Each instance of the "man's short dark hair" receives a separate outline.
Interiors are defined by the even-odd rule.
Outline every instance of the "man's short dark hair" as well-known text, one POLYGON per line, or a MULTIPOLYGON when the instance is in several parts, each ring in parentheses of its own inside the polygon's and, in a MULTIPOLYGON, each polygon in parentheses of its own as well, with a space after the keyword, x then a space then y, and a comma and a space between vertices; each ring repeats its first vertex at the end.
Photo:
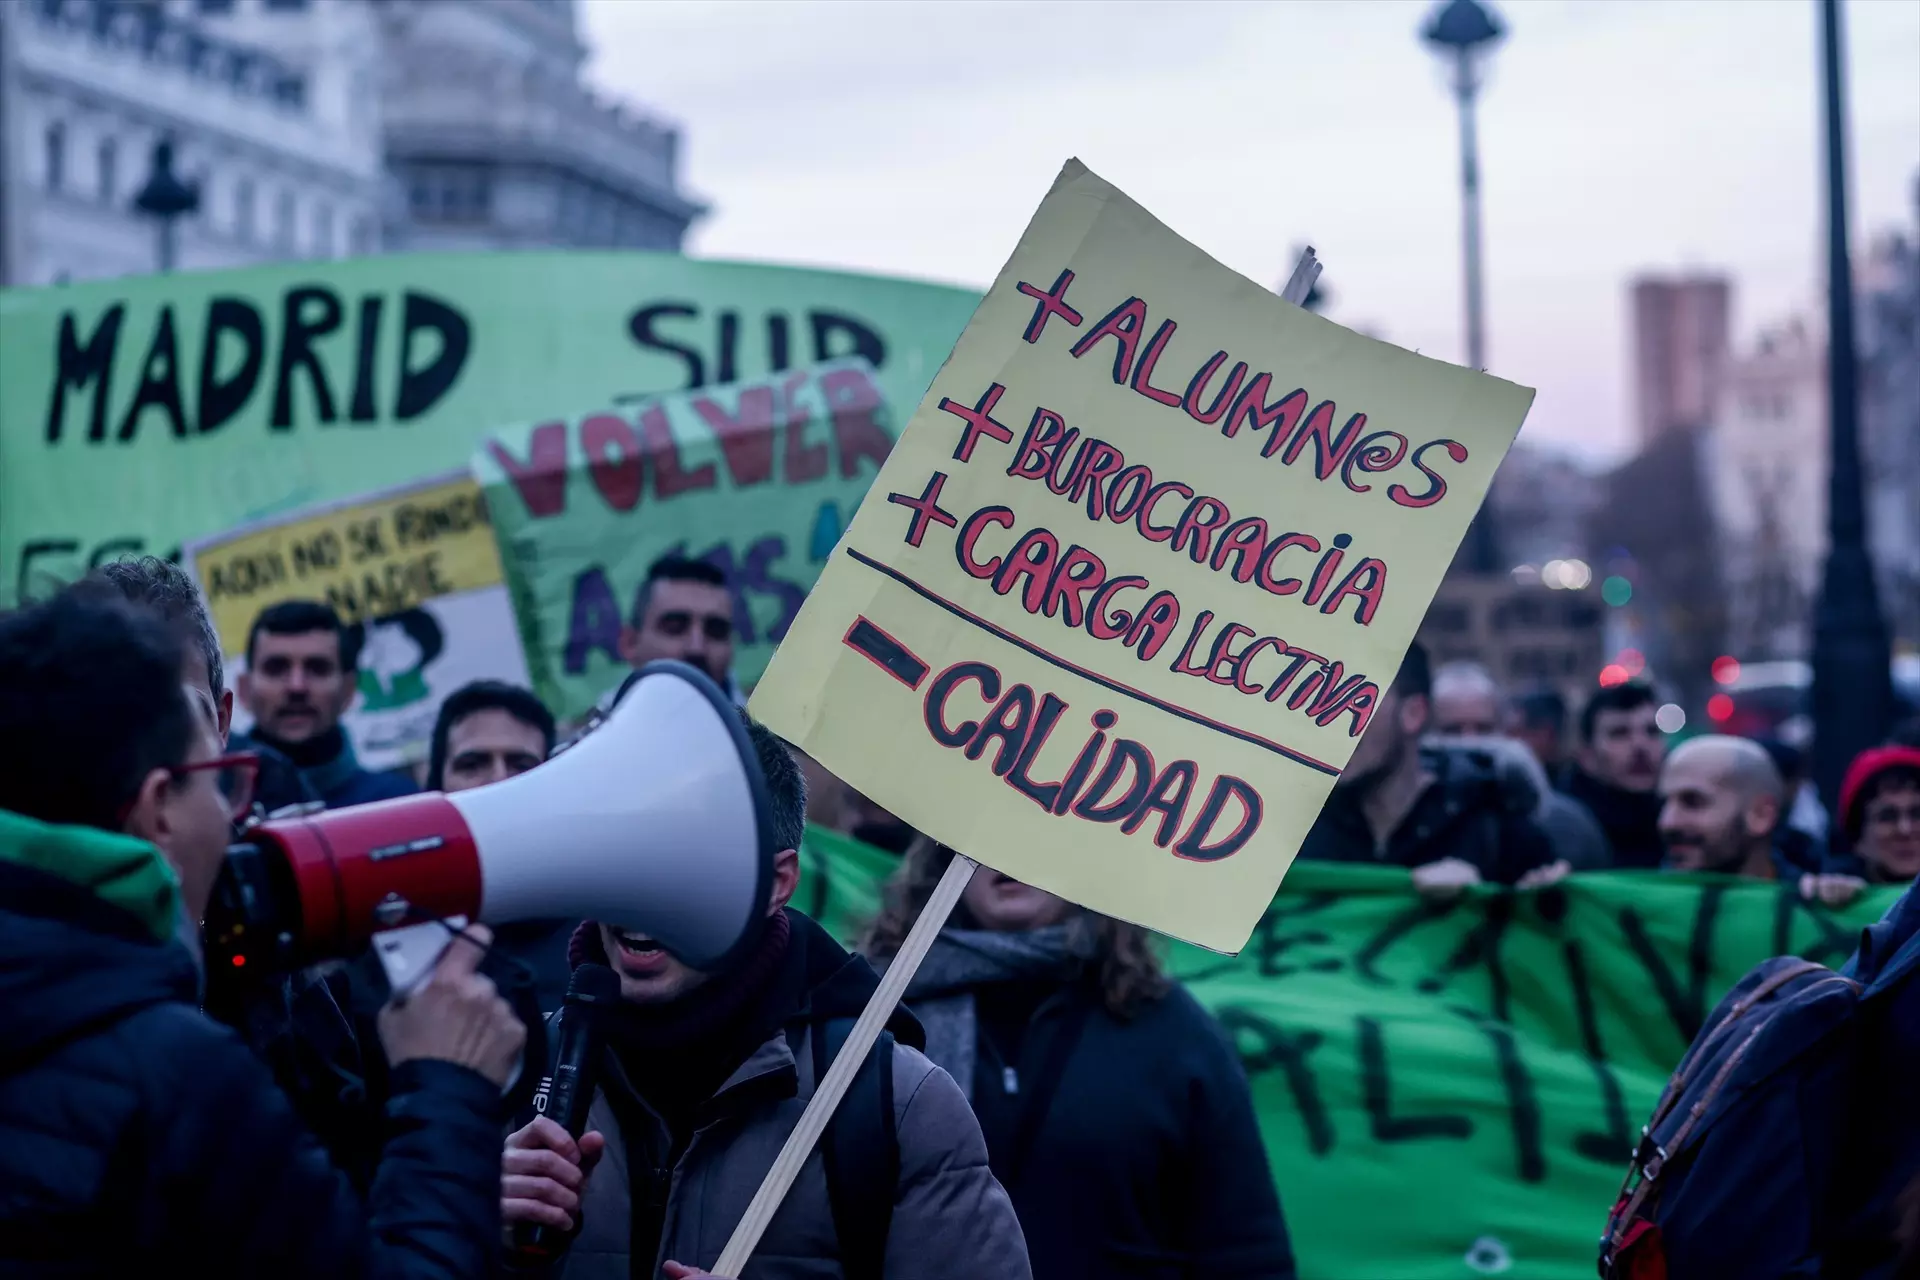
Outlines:
POLYGON ((1413 641, 1408 648, 1392 684, 1392 691, 1403 697, 1431 696, 1432 681, 1429 654, 1419 641, 1413 641))
POLYGON ((798 763, 785 743, 770 730, 751 719, 743 709, 741 715, 753 744, 771 798, 773 835, 780 848, 799 848, 804 836, 808 801, 806 779, 798 763))
POLYGON ((551 712, 537 696, 525 688, 498 680, 476 680, 456 690, 441 704, 432 733, 427 789, 437 791, 443 789, 451 730, 461 721, 474 714, 489 710, 502 711, 521 722, 540 731, 544 742, 544 755, 551 755, 556 739, 556 721, 551 712))
POLYGON ((1656 704, 1657 698, 1652 687, 1644 682, 1629 681, 1617 685, 1601 688, 1590 697, 1583 708, 1580 719, 1580 736, 1583 743, 1591 746, 1600 714, 1609 711, 1627 711, 1656 704))
POLYGON ((83 582, 91 582, 155 616, 174 632, 183 647, 196 649, 206 667, 209 690, 217 699, 223 690, 224 664, 220 640, 193 579, 179 566, 156 556, 111 561, 96 568, 83 582))
POLYGON ((650 565, 643 583, 636 594, 630 621, 633 628, 643 626, 655 584, 662 582, 693 582, 724 589, 728 586, 726 575, 719 567, 707 561, 671 554, 658 558, 650 565))
POLYGON ((246 652, 249 668, 253 663, 258 639, 262 634, 281 635, 300 635, 323 631, 330 631, 338 638, 342 669, 349 671, 357 670, 362 629, 347 627, 332 606, 317 600, 288 600, 266 607, 256 617, 249 631, 246 652))
POLYGON ((1528 727, 1550 728, 1557 733, 1565 727, 1568 711, 1566 700, 1558 691, 1550 689, 1536 689, 1520 696, 1516 701, 1521 723, 1528 727))
POLYGON ((185 762, 197 723, 181 685, 182 646, 164 621, 126 602, 71 587, 47 601, 0 617, 0 742, 7 744, 8 760, 0 772, 0 807, 44 822, 119 830, 127 807, 153 769, 175 767, 185 762))

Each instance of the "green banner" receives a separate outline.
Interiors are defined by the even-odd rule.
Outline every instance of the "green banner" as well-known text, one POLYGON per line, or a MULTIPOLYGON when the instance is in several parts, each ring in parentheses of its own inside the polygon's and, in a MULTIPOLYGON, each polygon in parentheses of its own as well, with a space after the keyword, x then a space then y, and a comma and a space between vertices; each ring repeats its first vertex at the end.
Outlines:
POLYGON ((979 299, 969 291, 905 280, 647 254, 547 253, 397 256, 0 291, 0 602, 27 597, 107 559, 134 552, 170 553, 188 541, 270 515, 464 467, 479 436, 494 428, 859 355, 871 364, 890 404, 915 405, 979 299))
POLYGON ((857 357, 749 381, 668 395, 631 407, 615 406, 496 431, 479 444, 472 465, 486 493, 535 688, 558 716, 579 716, 621 678, 618 638, 651 562, 669 552, 708 560, 723 570, 733 591, 736 638, 734 675, 747 686, 759 678, 897 436, 875 368, 857 357))
MULTIPOLYGON (((1633 873, 1585 874, 1543 891, 1475 890, 1452 905, 1430 905, 1413 894, 1403 871, 1297 862, 1246 950, 1233 959, 1175 945, 1170 966, 1233 1035, 1245 1065, 1305 1280, 1465 1280, 1501 1274, 1520 1280, 1586 1280, 1594 1274, 1595 1246, 1634 1140, 1689 1040, 1725 990, 1760 959, 1790 952, 1838 966, 1899 891, 1876 890, 1844 912, 1809 905, 1776 886, 1725 878, 1633 873)), ((829 833, 810 831, 797 903, 848 937, 874 912, 892 857, 829 833)))

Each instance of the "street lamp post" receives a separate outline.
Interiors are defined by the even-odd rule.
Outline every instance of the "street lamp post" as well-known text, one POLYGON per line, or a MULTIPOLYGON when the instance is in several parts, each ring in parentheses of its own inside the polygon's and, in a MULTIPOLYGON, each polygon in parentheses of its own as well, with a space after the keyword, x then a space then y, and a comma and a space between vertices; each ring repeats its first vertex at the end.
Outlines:
POLYGON ((1857 364, 1853 334, 1853 302, 1847 232, 1844 87, 1841 20, 1838 0, 1821 0, 1828 232, 1830 464, 1829 517, 1830 544, 1814 618, 1812 706, 1815 737, 1813 777, 1828 805, 1833 807, 1846 766, 1859 751, 1882 740, 1891 714, 1892 699, 1889 638, 1879 601, 1865 527, 1865 509, 1857 414, 1857 364))
POLYGON ((157 260, 159 273, 167 273, 173 271, 177 258, 176 225, 179 219, 198 210, 201 198, 198 189, 183 182, 173 170, 173 142, 163 137, 154 144, 148 178, 135 199, 134 207, 141 213, 157 220, 157 260))
MULTIPOLYGON (((1486 57, 1506 32, 1497 18, 1477 0, 1444 0, 1422 30, 1422 38, 1447 64, 1459 113, 1461 148, 1462 224, 1467 364, 1475 370, 1486 369, 1477 140, 1474 108, 1486 57)), ((1481 574, 1501 571, 1497 534, 1489 505, 1483 504, 1468 533, 1468 567, 1481 574)))

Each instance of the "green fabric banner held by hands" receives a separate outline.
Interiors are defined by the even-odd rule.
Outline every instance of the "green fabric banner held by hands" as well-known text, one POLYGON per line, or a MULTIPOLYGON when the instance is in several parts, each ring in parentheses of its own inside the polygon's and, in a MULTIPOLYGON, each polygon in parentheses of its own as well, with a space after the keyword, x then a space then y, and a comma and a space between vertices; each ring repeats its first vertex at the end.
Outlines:
POLYGON ((540 696, 563 718, 581 715, 622 676, 619 638, 650 564, 669 552, 707 560, 724 571, 734 596, 735 676, 749 686, 761 674, 897 436, 876 368, 857 356, 755 380, 668 395, 631 407, 613 406, 563 419, 544 420, 492 433, 474 453, 473 471, 484 486, 532 677, 540 696))
POLYGON ((647 253, 537 253, 384 257, 0 291, 0 604, 37 594, 105 560, 141 551, 166 555, 188 541, 298 507, 338 500, 464 466, 481 434, 494 428, 855 356, 868 360, 889 403, 915 405, 979 300, 975 292, 911 281, 647 253))
MULTIPOLYGON (((1843 912, 1810 905, 1777 886, 1724 878, 1632 873, 1586 874, 1534 893, 1478 888, 1449 906, 1423 902, 1399 870, 1296 862, 1246 950, 1233 959, 1174 945, 1170 967, 1232 1035, 1246 1069, 1304 1280, 1586 1280, 1594 1274, 1597 1240, 1638 1132, 1694 1032, 1737 978, 1762 958, 1792 952, 1838 967, 1899 891, 1878 889, 1843 912)), ((848 939, 872 916, 894 857, 818 829, 809 831, 796 905, 848 939)))

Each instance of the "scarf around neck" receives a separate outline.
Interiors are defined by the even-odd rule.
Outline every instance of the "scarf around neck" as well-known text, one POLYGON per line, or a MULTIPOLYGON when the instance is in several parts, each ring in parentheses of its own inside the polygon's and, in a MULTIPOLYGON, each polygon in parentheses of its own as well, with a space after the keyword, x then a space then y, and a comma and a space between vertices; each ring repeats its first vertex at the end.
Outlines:
POLYGON ((971 1100, 978 1032, 975 992, 981 987, 1017 980, 1053 979, 1065 984, 1082 974, 1097 950, 1092 931, 1081 920, 1027 932, 999 932, 949 927, 940 933, 909 985, 905 997, 927 1032, 926 1055, 949 1073, 971 1100))

